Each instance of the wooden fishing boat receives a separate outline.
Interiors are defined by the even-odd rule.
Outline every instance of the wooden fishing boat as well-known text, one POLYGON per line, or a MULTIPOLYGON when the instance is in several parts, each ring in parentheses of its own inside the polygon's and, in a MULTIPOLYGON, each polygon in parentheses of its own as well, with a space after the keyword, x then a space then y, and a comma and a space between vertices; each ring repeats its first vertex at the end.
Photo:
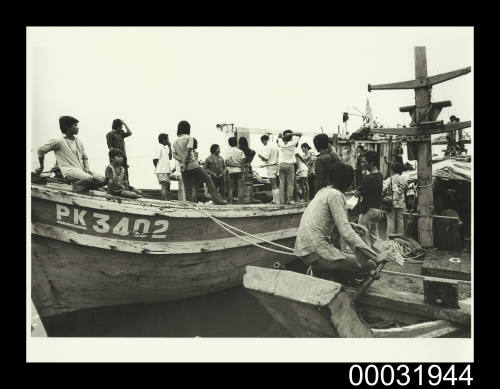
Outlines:
POLYGON ((371 286, 353 303, 357 290, 353 288, 347 288, 339 283, 287 270, 247 266, 242 285, 266 308, 269 313, 295 337, 335 337, 374 338, 445 337, 470 337, 471 315, 470 299, 459 301, 456 308, 440 306, 427 302, 422 295, 371 286), (390 328, 383 328, 388 324, 396 324, 390 328))
POLYGON ((265 241, 269 241, 293 248, 297 228, 306 205, 283 206, 267 204, 229 205, 224 206, 188 204, 176 201, 163 201, 145 198, 135 200, 106 196, 105 192, 95 191, 85 194, 72 192, 70 186, 61 183, 31 184, 31 269, 32 299, 41 318, 93 307, 175 300, 215 292, 241 284, 245 266, 251 264, 262 266, 272 265, 277 258, 284 263, 294 260, 294 256, 266 250, 256 245, 277 249, 265 241), (251 235, 236 232, 226 225, 232 226, 251 235))

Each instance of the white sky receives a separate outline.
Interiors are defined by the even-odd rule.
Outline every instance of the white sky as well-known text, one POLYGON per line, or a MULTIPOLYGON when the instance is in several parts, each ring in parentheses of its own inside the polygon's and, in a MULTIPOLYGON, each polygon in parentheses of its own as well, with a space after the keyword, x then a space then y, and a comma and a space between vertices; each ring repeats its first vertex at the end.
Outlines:
MULTIPOLYGON (((188 120, 199 143, 200 156, 206 156, 211 143, 223 144, 224 136, 216 128, 216 123, 232 123, 244 127, 304 130, 324 130, 331 135, 342 122, 342 111, 356 112, 352 106, 364 111, 368 96, 374 114, 384 125, 409 124, 409 114, 399 112, 399 107, 414 104, 414 90, 367 92, 367 84, 389 83, 414 79, 414 46, 427 46, 428 75, 433 75, 471 66, 473 71, 473 27, 375 28, 344 27, 274 28, 170 28, 60 28, 27 28, 27 118, 28 156, 37 157, 33 150, 49 139, 59 137, 58 116, 69 115, 79 118, 80 138, 86 147, 91 167, 103 173, 107 158, 106 135, 114 118, 123 118, 135 133, 126 142, 129 159, 143 160, 131 166, 132 184, 143 187, 157 188, 151 160, 159 132, 166 132, 175 140, 177 124, 180 120, 188 120)), ((300 360, 314 357, 314 361, 351 360, 385 361, 395 355, 406 361, 422 360, 471 361, 471 339, 449 339, 454 344, 420 343, 411 347, 386 347, 367 347, 365 342, 349 339, 344 346, 341 339, 302 342, 300 360), (340 345, 348 354, 330 353, 340 345)), ((464 120, 473 120, 473 73, 433 87, 433 101, 452 100, 453 107, 443 109, 439 119, 447 120, 452 113, 464 120)), ((151 356, 159 345, 162 355, 173 346, 167 339, 142 339, 130 349, 130 339, 124 344, 118 339, 109 347, 99 349, 105 361, 110 349, 129 358, 130 350, 137 355, 162 360, 151 356), (136 352, 142 344, 144 352, 136 352)), ((39 345, 30 337, 29 353, 39 350, 38 358, 46 359, 49 351, 66 350, 64 361, 86 354, 82 347, 90 342, 85 338, 81 346, 73 341, 72 348, 53 347, 57 339, 40 339, 39 345)), ((257 355, 262 361, 262 342, 252 339, 239 347, 216 340, 217 350, 224 351, 235 361, 257 355), (244 349, 245 355, 235 359, 233 352, 244 349)), ((297 354, 296 343, 290 342, 288 347, 265 348, 269 360, 296 360, 297 354)), ((187 360, 194 355, 213 358, 214 342, 200 339, 204 352, 191 353, 187 360)), ((361 126, 361 119, 352 115, 348 125, 351 131, 361 126)), ((182 338, 178 351, 192 350, 182 338)), ((260 149, 258 137, 251 142, 251 148, 260 149)), ((47 156, 46 168, 51 168, 54 158, 47 156)), ((266 346, 274 340, 265 340, 266 346)), ((173 361, 180 357, 172 354, 173 361)))
MULTIPOLYGON (((353 106, 364 112, 368 96, 375 117, 386 126, 409 123, 409 114, 399 112, 399 107, 414 104, 414 90, 367 91, 367 85, 403 81, 414 79, 414 46, 427 46, 428 75, 434 75, 473 65, 473 27, 370 27, 185 27, 181 28, 165 27, 79 27, 27 28, 27 129, 33 150, 48 139, 61 136, 58 126, 58 116, 71 115, 79 119, 80 137, 86 147, 92 167, 104 168, 107 157, 105 135, 110 129, 113 118, 123 118, 134 133, 126 142, 128 157, 151 160, 159 132, 167 132, 174 140, 179 120, 189 120, 193 135, 199 140, 200 157, 206 156, 211 143, 224 144, 224 136, 215 127, 217 123, 231 123, 245 127, 320 131, 321 126, 329 134, 337 131, 337 126, 342 124, 342 111, 357 113, 353 106)), ((443 110, 439 118, 445 120, 453 113, 463 121, 473 119, 473 73, 433 87, 433 101, 451 100, 453 105, 443 110)), ((360 117, 351 116, 348 124, 350 132, 360 127, 360 117)), ((260 142, 256 136, 250 146, 258 150, 260 142)), ((152 162, 146 168, 153 183, 152 162)))

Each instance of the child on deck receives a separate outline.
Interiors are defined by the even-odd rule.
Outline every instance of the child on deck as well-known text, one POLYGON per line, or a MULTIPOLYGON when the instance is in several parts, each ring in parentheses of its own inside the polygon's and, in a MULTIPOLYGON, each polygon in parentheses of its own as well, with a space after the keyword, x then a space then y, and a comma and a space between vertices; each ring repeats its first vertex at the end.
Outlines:
POLYGON ((110 163, 105 171, 105 175, 107 183, 108 194, 116 196, 131 198, 137 198, 142 197, 143 193, 138 189, 133 188, 129 185, 127 176, 123 165, 124 157, 123 151, 116 149, 112 149, 109 153, 110 163))
POLYGON ((171 170, 170 161, 172 158, 172 153, 170 143, 168 138, 168 134, 162 133, 158 135, 158 140, 161 145, 156 152, 153 161, 155 168, 155 173, 157 176, 158 181, 161 186, 161 200, 169 200, 170 184, 170 176, 171 170))

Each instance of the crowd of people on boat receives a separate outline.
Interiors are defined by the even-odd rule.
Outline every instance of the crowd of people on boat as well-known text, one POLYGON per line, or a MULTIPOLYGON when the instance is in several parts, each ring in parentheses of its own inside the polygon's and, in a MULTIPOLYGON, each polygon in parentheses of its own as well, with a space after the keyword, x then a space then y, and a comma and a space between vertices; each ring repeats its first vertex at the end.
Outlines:
MULTIPOLYGON (((213 202, 219 204, 232 203, 237 193, 239 203, 252 202, 252 188, 245 192, 245 184, 253 186, 254 174, 252 168, 253 159, 257 156, 265 169, 272 188, 272 203, 293 205, 299 202, 310 202, 319 190, 331 183, 330 172, 336 163, 349 162, 351 155, 343 150, 339 158, 328 136, 323 133, 315 136, 313 142, 316 154, 306 141, 300 144, 302 133, 284 130, 273 143, 267 134, 260 137, 263 147, 258 153, 251 149, 246 138, 233 136, 228 139, 229 148, 225 160, 221 155, 221 147, 217 144, 210 145, 210 154, 203 162, 198 159, 198 141, 190 135, 191 129, 189 122, 182 121, 178 124, 176 140, 172 144, 167 133, 158 134, 158 146, 153 158, 153 168, 160 186, 160 196, 163 201, 171 198, 170 185, 172 180, 178 181, 178 199, 196 203, 200 185, 205 184, 213 202), (243 198, 248 193, 250 198, 243 198)), ((106 187, 109 195, 131 198, 143 197, 143 193, 129 182, 129 166, 126 152, 125 139, 131 136, 133 132, 121 118, 113 120, 110 131, 106 134, 109 162, 103 175, 90 169, 84 145, 78 137, 78 119, 70 116, 61 116, 58 121, 63 138, 51 140, 37 149, 40 165, 36 172, 43 172, 45 154, 53 150, 56 158, 55 172, 78 193, 106 187)), ((370 170, 361 168, 362 156, 366 153, 362 145, 356 151, 358 156, 356 174, 359 194, 370 208, 378 208, 379 196, 374 199, 371 193, 374 179, 369 175, 362 175, 370 170)), ((402 204, 396 200, 390 219, 395 231, 400 229, 401 212, 395 210, 402 204)), ((391 190, 398 199, 400 186, 404 187, 401 178, 391 179, 391 190)), ((365 211, 364 223, 371 227, 375 218, 375 211, 365 211)), ((368 158, 378 158, 374 152, 367 152, 368 158)), ((399 160, 392 169, 396 172, 400 170, 399 160)))
MULTIPOLYGON (((302 134, 291 130, 285 130, 279 136, 276 142, 271 142, 268 134, 261 137, 263 148, 258 154, 249 147, 247 138, 231 136, 228 140, 229 150, 224 159, 221 155, 221 147, 217 144, 210 145, 210 154, 203 162, 198 159, 197 140, 190 135, 190 123, 182 120, 178 125, 176 138, 172 144, 167 133, 158 134, 158 147, 153 157, 153 167, 160 186, 160 196, 162 200, 172 199, 170 188, 171 180, 179 181, 177 198, 181 200, 197 202, 198 192, 201 185, 205 184, 213 202, 217 204, 233 203, 237 193, 239 203, 253 202, 253 189, 254 173, 251 165, 256 155, 265 169, 272 188, 272 203, 293 205, 299 202, 307 202, 314 197, 315 192, 328 184, 328 171, 332 165, 340 160, 334 152, 326 134, 318 134, 313 141, 318 154, 313 153, 308 143, 304 142, 298 147, 302 134)), ((113 120, 110 131, 106 134, 109 162, 103 175, 91 169, 84 145, 78 137, 78 119, 70 116, 61 116, 58 121, 63 137, 49 141, 38 149, 39 167, 36 172, 44 172, 44 155, 51 151, 55 153, 56 165, 52 170, 58 178, 71 185, 74 192, 84 192, 106 187, 109 195, 131 198, 143 197, 141 190, 133 187, 129 180, 129 163, 126 152, 125 139, 131 136, 132 132, 128 125, 121 119, 113 120)))
MULTIPOLYGON (((190 133, 191 127, 188 121, 178 122, 177 137, 171 144, 168 133, 158 134, 158 147, 153 157, 153 167, 160 186, 161 199, 166 200, 170 198, 170 180, 177 180, 179 184, 178 199, 196 203, 199 184, 205 184, 215 204, 226 205, 226 184, 227 188, 227 202, 232 203, 236 191, 240 202, 244 204, 245 184, 253 185, 252 162, 256 156, 262 161, 272 187, 272 204, 294 205, 299 201, 308 203, 300 221, 295 246, 296 255, 317 269, 356 273, 367 268, 372 269, 380 259, 372 248, 379 238, 378 226, 385 214, 387 218, 387 234, 403 233, 403 213, 408 209, 415 209, 415 189, 411 188, 403 175, 402 152, 396 152, 396 160, 390 167, 392 174, 384 180, 378 166, 380 158, 376 150, 364 150, 363 145, 357 148, 356 166, 352 167, 352 153, 342 151, 340 157, 335 152, 328 136, 324 133, 316 135, 312 141, 318 154, 313 153, 308 143, 300 143, 302 133, 287 130, 280 133, 276 142, 271 142, 268 135, 261 136, 262 150, 258 153, 251 149, 246 138, 233 136, 228 139, 229 149, 225 159, 220 155, 221 151, 219 144, 210 145, 210 154, 202 164, 198 159, 198 142, 190 133), (347 194, 351 194, 358 200, 354 210, 359 214, 356 224, 349 220, 350 212, 347 206, 347 194), (347 243, 353 254, 347 254, 342 248, 347 243)), ((125 140, 133 133, 123 120, 115 119, 112 123, 112 130, 105 135, 109 151, 109 164, 102 175, 90 168, 84 145, 78 137, 78 120, 70 116, 61 116, 58 121, 63 138, 51 140, 38 149, 40 167, 35 171, 44 172, 44 155, 51 151, 55 154, 57 169, 65 182, 71 184, 74 191, 85 192, 106 187, 108 195, 132 198, 143 197, 142 191, 130 185, 125 140)))

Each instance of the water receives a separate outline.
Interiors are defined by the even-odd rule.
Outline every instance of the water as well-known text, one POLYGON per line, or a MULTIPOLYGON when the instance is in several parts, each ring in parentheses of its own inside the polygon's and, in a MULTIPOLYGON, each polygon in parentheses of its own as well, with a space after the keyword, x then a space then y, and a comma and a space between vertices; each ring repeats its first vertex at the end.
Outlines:
POLYGON ((132 304, 83 310, 43 319, 44 325, 49 337, 208 337, 290 337, 289 332, 273 319, 269 313, 241 286, 217 293, 177 301, 145 304, 132 304))

